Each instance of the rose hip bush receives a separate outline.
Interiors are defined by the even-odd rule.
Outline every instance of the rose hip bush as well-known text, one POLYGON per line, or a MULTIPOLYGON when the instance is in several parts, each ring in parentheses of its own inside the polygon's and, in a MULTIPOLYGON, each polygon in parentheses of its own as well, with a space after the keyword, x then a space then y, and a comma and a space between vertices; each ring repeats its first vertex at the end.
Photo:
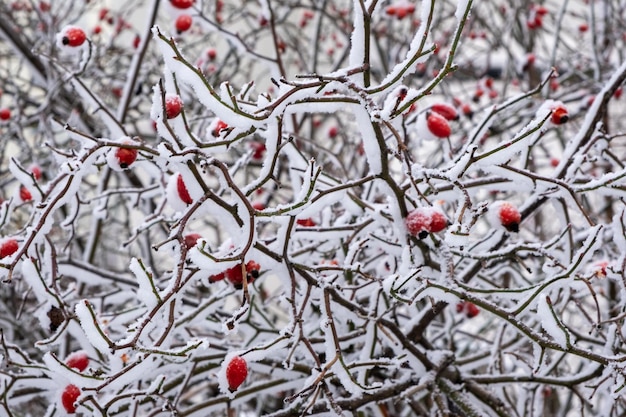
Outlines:
POLYGON ((626 69, 622 60, 624 8, 610 0, 589 2, 353 1, 330 0, 326 2, 161 0, 112 5, 99 1, 16 1, 0 4, 0 153, 0 257, 0 351, 2 359, 0 409, 8 416, 96 415, 101 416, 261 416, 338 415, 381 416, 508 416, 623 415, 626 358, 624 326, 626 283, 626 149, 622 90, 626 69))

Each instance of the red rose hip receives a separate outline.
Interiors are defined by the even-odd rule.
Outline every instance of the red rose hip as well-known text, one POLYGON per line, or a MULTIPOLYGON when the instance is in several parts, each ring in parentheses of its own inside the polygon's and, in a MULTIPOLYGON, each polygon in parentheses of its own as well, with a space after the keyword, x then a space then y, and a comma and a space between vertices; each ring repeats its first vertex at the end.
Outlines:
POLYGON ((236 391, 240 385, 244 382, 247 376, 248 372, 247 363, 243 357, 236 356, 231 359, 226 368, 226 377, 230 391, 236 391))
POLYGON ((190 29, 192 25, 193 21, 191 16, 187 14, 183 14, 179 16, 178 16, 175 22, 175 26, 177 31, 179 34, 184 32, 190 29))
POLYGON ((86 353, 82 352, 74 352, 66 358, 65 362, 68 367, 76 369, 80 372, 84 371, 88 367, 89 359, 86 353))
POLYGON ((62 393, 61 400, 63 406, 67 413, 74 414, 76 410, 76 406, 75 403, 81 393, 80 389, 74 385, 70 384, 64 389, 62 393))
POLYGON ((0 259, 7 257, 13 254, 17 251, 19 247, 18 243, 15 239, 11 238, 4 240, 0 245, 0 259))
POLYGON ((76 47, 81 46, 85 42, 87 38, 85 33, 83 29, 78 27, 72 26, 66 29, 63 34, 60 42, 64 45, 72 47, 76 47))
POLYGON ((180 198, 184 203, 188 205, 193 203, 193 199, 191 197, 185 184, 181 174, 180 173, 176 175, 178 175, 177 182, 177 188, 178 194, 180 198))
POLYGON ((426 122, 428 130, 435 136, 439 138, 445 138, 450 136, 451 132, 451 128, 446 118, 438 113, 434 112, 430 112, 426 118, 426 122))
POLYGON ((183 105, 181 98, 177 95, 166 95, 165 99, 166 115, 167 119, 172 119, 176 117, 181 113, 183 105))

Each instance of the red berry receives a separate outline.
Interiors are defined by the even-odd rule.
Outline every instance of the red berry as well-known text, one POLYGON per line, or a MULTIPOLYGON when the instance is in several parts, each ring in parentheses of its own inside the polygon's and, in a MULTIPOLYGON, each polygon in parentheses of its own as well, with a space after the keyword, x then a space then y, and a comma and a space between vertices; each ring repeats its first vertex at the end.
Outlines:
MULTIPOLYGON (((243 278, 241 264, 238 264, 224 271, 224 277, 228 279, 236 288, 240 289, 243 285, 243 278)), ((245 265, 247 282, 250 283, 259 276, 260 270, 260 265, 254 261, 248 261, 245 265)))
POLYGON ((265 208, 265 204, 259 201, 252 203, 252 207, 256 210, 264 210, 265 208))
POLYGON ((32 165, 29 169, 35 180, 39 180, 42 176, 42 172, 40 167, 36 165, 32 165))
POLYGON ((457 120, 459 117, 458 113, 455 108, 447 104, 443 103, 437 103, 431 106, 432 111, 437 113, 442 116, 447 120, 457 120))
POLYGON ((68 414, 74 414, 76 410, 75 402, 81 393, 80 389, 71 383, 70 385, 66 386, 62 394, 61 398, 62 404, 68 414))
POLYGON ((589 28, 588 24, 584 23, 581 23, 578 28, 579 32, 583 33, 587 31, 589 28))
POLYGON ((407 16, 413 13, 415 9, 413 5, 408 5, 410 6, 402 7, 398 7, 396 10, 395 14, 398 20, 401 20, 407 16))
POLYGON ((209 278, 209 282, 211 283, 223 280, 226 278, 226 271, 225 271, 218 274, 212 275, 209 278))
POLYGON ((478 307, 474 304, 470 302, 466 302, 465 309, 466 317, 468 318, 472 318, 479 314, 480 311, 478 307))
POLYGON ((210 60, 214 60, 215 59, 217 55, 217 51, 213 48, 209 48, 207 51, 207 56, 210 60))
POLYGON ((23 202, 31 201, 32 200, 32 196, 30 192, 25 186, 21 186, 19 190, 19 194, 20 198, 23 202))
POLYGON ((76 352, 71 354, 66 358, 65 362, 68 367, 77 369, 80 372, 84 371, 87 367, 89 363, 89 359, 85 352, 76 352))
POLYGON ((171 3, 175 8, 184 9, 190 8, 193 4, 195 0, 170 0, 171 3))
POLYGON ((13 254, 17 251, 19 247, 18 243, 15 239, 9 238, 4 241, 0 246, 0 259, 9 256, 13 254))
POLYGON ((328 137, 331 138, 335 138, 338 134, 339 131, 337 126, 331 126, 328 131, 328 137))
POLYGON ((76 47, 80 46, 85 42, 87 38, 85 33, 83 29, 77 27, 71 26, 73 27, 68 27, 65 31, 61 40, 62 44, 72 47, 76 47))
POLYGON ((0 111, 0 120, 6 121, 10 119, 11 117, 11 110, 7 108, 1 108, 0 111))
POLYGON ((297 219, 296 222, 299 225, 305 227, 311 227, 316 226, 316 222, 311 218, 305 218, 303 219, 297 219))
POLYGON ((186 31, 190 29, 193 21, 191 16, 187 14, 182 14, 177 17, 177 18, 175 22, 175 27, 179 34, 186 31))
POLYGON ((177 95, 171 94, 173 95, 167 95, 165 99, 166 115, 167 119, 172 119, 178 116, 181 112, 183 105, 181 98, 177 95))
POLYGON ((266 150, 266 146, 264 143, 255 141, 250 143, 250 145, 253 150, 252 159, 256 160, 260 160, 262 159, 264 155, 266 150))
POLYGON ((468 103, 464 103, 461 107, 461 111, 462 111, 464 115, 471 119, 473 117, 473 113, 474 113, 471 107, 468 103))
POLYGON ((557 104, 552 110, 551 119, 552 123, 559 125, 562 124, 566 123, 569 119, 569 115, 566 107, 562 104, 557 104))
POLYGON ((115 152, 115 156, 121 168, 125 169, 129 167, 136 159, 139 152, 135 149, 119 147, 115 152))
POLYGON ((187 234, 184 238, 184 243, 188 250, 189 249, 193 247, 196 246, 198 240, 202 237, 200 234, 194 233, 189 233, 191 234, 187 234))
POLYGON ((236 391, 240 385, 244 382, 247 376, 248 372, 247 363, 243 357, 236 356, 231 359, 226 368, 226 377, 230 391, 236 391))
POLYGON ((429 232, 433 233, 437 233, 445 229, 448 225, 448 221, 443 213, 437 209, 432 208, 431 217, 429 232))
POLYGON ((595 263, 595 275, 600 278, 605 278, 607 275, 607 269, 609 265, 609 261, 603 260, 595 263))
POLYGON ((217 120, 217 123, 216 121, 215 126, 211 132, 214 137, 218 137, 220 135, 221 131, 229 127, 228 126, 225 122, 224 122, 221 120, 217 120))
POLYGON ((445 138, 451 135, 451 128, 447 120, 442 116, 438 113, 434 112, 429 112, 426 119, 428 130, 435 136, 439 138, 445 138))
POLYGON ((433 207, 419 207, 408 213, 405 221, 409 234, 421 238, 425 238, 428 233, 436 233, 442 231, 448 226, 448 222, 444 214, 440 209, 433 207))
POLYGON ((178 194, 181 200, 188 205, 193 203, 193 199, 191 197, 185 184, 181 174, 180 173, 176 175, 178 175, 177 182, 177 188, 178 194))
POLYGON ((427 211, 422 208, 416 208, 416 209, 407 214, 405 221, 408 231, 410 235, 419 237, 424 239, 427 235, 430 221, 430 217, 427 212, 427 211))
POLYGON ((521 220, 521 215, 516 207, 512 204, 504 201, 500 201, 493 204, 496 211, 497 217, 500 222, 508 231, 515 232, 519 232, 519 224, 521 220))
POLYGON ((102 8, 99 12, 99 19, 102 20, 106 19, 108 16, 109 10, 105 8, 102 8))

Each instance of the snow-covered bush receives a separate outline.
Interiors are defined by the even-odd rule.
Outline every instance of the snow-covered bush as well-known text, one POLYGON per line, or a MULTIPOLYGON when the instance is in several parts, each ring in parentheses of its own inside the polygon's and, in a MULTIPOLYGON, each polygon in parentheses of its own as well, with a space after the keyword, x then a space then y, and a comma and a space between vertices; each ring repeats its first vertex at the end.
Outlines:
POLYGON ((0 4, 0 152, 0 235, 0 352, 2 360, 0 410, 10 416, 92 415, 97 416, 262 416, 336 415, 383 416, 615 416, 624 414, 626 285, 626 142, 622 90, 626 69, 622 60, 624 11, 615 1, 475 2, 469 0, 419 1, 154 0, 147 2, 18 1, 0 4))

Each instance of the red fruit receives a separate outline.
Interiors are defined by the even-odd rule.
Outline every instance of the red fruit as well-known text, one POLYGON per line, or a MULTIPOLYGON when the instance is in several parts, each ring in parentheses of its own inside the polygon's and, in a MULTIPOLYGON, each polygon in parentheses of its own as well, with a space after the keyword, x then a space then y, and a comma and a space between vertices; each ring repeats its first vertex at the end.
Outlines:
POLYGON ((595 275, 600 278, 605 278, 607 275, 607 267, 609 266, 609 262, 605 260, 601 261, 596 262, 595 267, 595 275))
POLYGON ((75 402, 81 393, 80 389, 74 385, 70 383, 64 390, 61 397, 62 404, 68 414, 74 414, 76 410, 75 402))
POLYGON ((81 28, 77 27, 70 27, 66 29, 66 30, 61 40, 62 44, 72 47, 76 47, 81 46, 85 42, 87 38, 85 32, 81 28))
POLYGON ((177 17, 177 18, 175 22, 175 26, 177 31, 179 34, 186 31, 190 29, 193 21, 191 16, 187 14, 182 14, 177 17))
POLYGON ((263 157, 266 150, 266 145, 264 144, 265 143, 253 141, 255 142, 251 142, 250 146, 254 151, 252 155, 252 159, 257 160, 261 160, 263 157))
POLYGON ((80 372, 84 371, 87 367, 89 363, 89 359, 87 355, 83 352, 76 352, 71 354, 66 358, 65 362, 68 367, 77 369, 80 372))
POLYGON ((466 103, 463 103, 461 107, 461 111, 462 111, 464 115, 471 119, 473 117, 473 113, 474 113, 470 105, 466 103))
POLYGON ((395 6, 388 6, 385 11, 387 15, 391 16, 395 15, 397 11, 395 6))
POLYGON ((136 49, 139 47, 141 41, 141 37, 138 35, 136 35, 133 40, 133 48, 136 49))
POLYGON ((414 12, 414 6, 410 5, 412 6, 402 7, 398 7, 396 10, 395 14, 398 20, 401 20, 414 12))
POLYGON ((581 23, 578 28, 579 32, 583 33, 587 31, 589 28, 588 24, 584 23, 581 23))
POLYGON ((478 307, 474 304, 470 302, 466 302, 465 309, 465 313, 467 318, 472 318, 479 314, 480 311, 478 307))
POLYGON ((209 278, 209 282, 211 283, 223 280, 227 277, 226 276, 225 272, 221 272, 221 273, 215 275, 211 275, 209 278))
POLYGON ((338 127, 336 126, 331 126, 328 131, 328 137, 331 138, 335 138, 338 134, 338 127))
POLYGON ((254 202, 253 204, 252 202, 252 207, 256 210, 264 210, 265 208, 265 204, 261 202, 254 202))
POLYGON ((193 247, 196 246, 198 240, 202 237, 200 234, 194 233, 189 233, 191 234, 187 234, 184 238, 184 243, 188 250, 189 249, 193 247))
POLYGON ((30 171, 33 176, 35 180, 39 180, 42 176, 42 172, 39 166, 35 165, 34 165, 30 167, 30 171))
POLYGON ((108 16, 109 10, 105 8, 102 8, 99 12, 99 19, 102 20, 106 19, 108 16))
POLYGON ((178 116, 181 112, 183 105, 181 98, 177 95, 167 95, 165 99, 166 115, 167 119, 172 119, 178 116))
POLYGON ((430 222, 430 217, 427 212, 424 208, 416 208, 416 209, 407 214, 405 221, 409 234, 421 238, 425 238, 427 235, 430 222))
POLYGON ((30 192, 25 186, 21 186, 19 190, 19 194, 20 198, 23 202, 31 201, 32 200, 32 196, 30 192))
POLYGON ((39 8, 42 12, 46 12, 50 11, 50 5, 48 2, 42 1, 39 4, 39 8))
POLYGON ((209 48, 207 51, 207 56, 211 61, 215 59, 217 55, 217 51, 213 48, 209 48))
POLYGON ((304 219, 297 219, 296 222, 299 225, 305 227, 311 227, 316 226, 316 222, 311 218, 306 218, 304 219))
POLYGON ((436 209, 432 209, 431 216, 429 231, 432 233, 437 233, 445 229, 448 225, 448 221, 443 213, 436 209))
POLYGON ((552 91, 556 91, 559 89, 560 85, 559 81, 555 78, 554 78, 550 80, 550 90, 552 91))
POLYGON ((429 112, 426 119, 428 130, 435 136, 439 138, 445 138, 451 135, 451 128, 447 120, 442 116, 438 113, 434 112, 429 112))
POLYGON ((569 115, 567 109, 564 105, 560 104, 557 104, 552 110, 551 119, 552 123, 559 125, 562 124, 566 123, 569 119, 569 115))
POLYGON ((182 9, 186 9, 192 6, 194 2, 194 0, 170 0, 171 4, 176 8, 182 9))
POLYGON ((9 256, 13 254, 17 251, 19 247, 18 242, 14 239, 11 238, 6 240, 0 245, 0 259, 9 256))
POLYGON ((247 363, 243 357, 236 356, 231 359, 226 368, 226 377, 230 390, 233 391, 237 390, 240 385, 244 382, 248 374, 247 363))
POLYGON ((472 318, 479 314, 480 311, 478 307, 474 304, 468 301, 460 301, 456 306, 456 312, 459 313, 465 312, 466 317, 468 318, 472 318))
POLYGON ((115 152, 115 156, 118 161, 121 168, 125 169, 129 167, 136 159, 139 152, 135 149, 119 147, 115 152))
POLYGON ((177 188, 178 194, 182 201, 188 205, 193 203, 193 200, 190 195, 187 189, 181 174, 180 173, 176 175, 178 175, 177 182, 177 188))
POLYGON ((508 202, 499 202, 496 207, 497 211, 497 215, 500 222, 508 231, 517 232, 519 231, 519 224, 521 220, 521 215, 516 207, 512 204, 508 202))
POLYGON ((221 131, 229 127, 228 126, 224 121, 218 120, 216 123, 214 128, 211 133, 214 137, 218 137, 220 135, 221 131))
POLYGON ((540 16, 544 16, 545 15, 548 13, 548 9, 546 7, 542 6, 534 6, 535 13, 540 16))
POLYGON ((4 108, 0 109, 0 120, 6 121, 10 119, 11 117, 11 110, 7 108, 4 108))
MULTIPOLYGON (((242 269, 240 264, 228 269, 224 272, 224 277, 228 279, 236 288, 240 289, 243 285, 243 280, 242 269)), ((254 281, 254 279, 258 278, 260 270, 260 265, 254 261, 248 261, 245 266, 247 282, 250 283, 254 281)))
POLYGON ((419 207, 408 213, 405 221, 409 234, 421 238, 425 238, 428 233, 436 233, 445 229, 448 225, 448 221, 443 213, 438 208, 430 207, 419 207))
POLYGON ((439 103, 432 105, 431 110, 437 113, 442 116, 447 120, 457 120, 459 117, 458 113, 455 108, 447 104, 443 103, 439 103))

